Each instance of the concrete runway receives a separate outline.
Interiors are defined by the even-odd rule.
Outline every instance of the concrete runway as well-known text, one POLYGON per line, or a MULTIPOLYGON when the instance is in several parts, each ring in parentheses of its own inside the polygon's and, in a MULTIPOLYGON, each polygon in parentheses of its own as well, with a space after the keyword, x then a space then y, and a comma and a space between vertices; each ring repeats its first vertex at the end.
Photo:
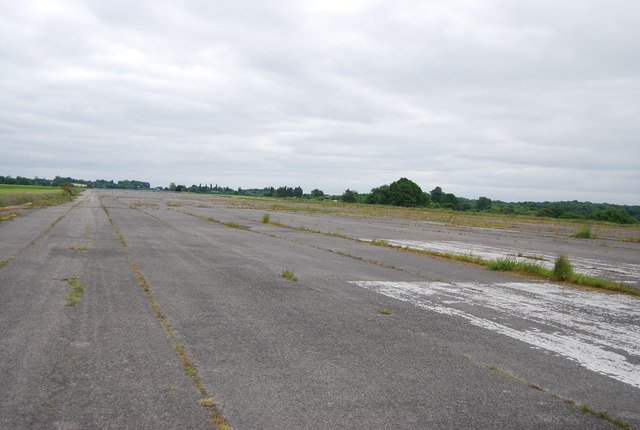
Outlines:
POLYGON ((582 291, 546 283, 528 281, 459 264, 359 242, 349 238, 465 243, 492 248, 514 248, 593 260, 635 285, 633 267, 639 256, 637 243, 572 240, 565 236, 475 229, 411 220, 370 218, 317 212, 268 211, 269 207, 223 197, 146 192, 86 190, 74 203, 26 212, 0 224, 0 423, 1 429, 175 429, 213 429, 212 417, 223 416, 233 429, 460 429, 620 428, 609 421, 578 409, 579 404, 640 429, 640 308, 635 297, 582 291), (85 286, 78 303, 67 307, 71 278, 85 286), (282 226, 258 222, 266 212, 282 226), (297 282, 281 276, 283 269, 294 271, 297 282))

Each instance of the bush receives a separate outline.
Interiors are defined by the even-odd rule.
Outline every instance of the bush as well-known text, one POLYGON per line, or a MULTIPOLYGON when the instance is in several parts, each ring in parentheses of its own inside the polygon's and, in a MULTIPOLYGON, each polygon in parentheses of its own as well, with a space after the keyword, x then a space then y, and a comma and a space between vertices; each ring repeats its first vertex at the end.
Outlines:
POLYGON ((569 260, 565 255, 560 255, 556 261, 552 274, 553 279, 562 281, 570 279, 573 275, 573 269, 571 264, 569 260))

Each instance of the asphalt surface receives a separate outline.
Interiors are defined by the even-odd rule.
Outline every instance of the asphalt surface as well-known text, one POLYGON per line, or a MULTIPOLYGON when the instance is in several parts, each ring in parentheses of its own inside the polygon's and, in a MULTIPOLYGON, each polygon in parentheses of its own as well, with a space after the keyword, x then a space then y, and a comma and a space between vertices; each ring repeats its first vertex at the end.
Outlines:
MULTIPOLYGON (((373 219, 324 213, 270 212, 272 221, 305 229, 259 223, 265 211, 225 197, 188 196, 165 193, 89 190, 73 203, 26 212, 0 224, 0 415, 0 428, 87 429, 181 429, 216 428, 201 400, 215 397, 216 409, 234 429, 423 429, 427 428, 608 429, 620 427, 576 407, 582 405, 640 428, 640 388, 636 380, 640 369, 640 315, 635 298, 597 293, 591 297, 567 288, 534 283, 458 264, 310 231, 336 232, 348 237, 428 240, 466 233, 476 241, 490 246, 501 239, 492 232, 461 231, 428 222, 373 219), (71 278, 85 285, 77 305, 67 305, 71 278), (529 302, 545 312, 511 313, 509 307, 525 308, 529 302), (595 314, 590 301, 613 304, 595 314), (294 271, 297 282, 281 276, 283 269, 294 271), (551 309, 554 296, 563 303, 561 310, 551 309), (188 356, 195 368, 185 369, 184 354, 188 356), (575 339, 573 345, 553 341, 575 339), (182 357, 175 343, 185 346, 182 357)), ((624 243, 603 259, 633 263, 639 256, 634 244, 624 243)), ((552 246, 542 235, 529 239, 552 246)), ((573 242, 554 238, 568 248, 573 242)))

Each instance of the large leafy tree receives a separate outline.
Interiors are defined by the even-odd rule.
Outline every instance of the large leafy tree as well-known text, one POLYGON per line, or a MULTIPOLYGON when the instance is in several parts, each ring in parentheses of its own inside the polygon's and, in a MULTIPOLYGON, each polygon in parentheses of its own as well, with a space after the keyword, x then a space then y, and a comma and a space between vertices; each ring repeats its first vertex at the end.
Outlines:
POLYGON ((390 185, 383 185, 372 189, 368 196, 367 194, 366 203, 373 204, 391 204, 390 189, 390 185))
POLYGON ((425 197, 420 187, 414 182, 404 177, 390 184, 389 189, 390 204, 400 206, 410 207, 423 206, 425 202, 425 197))

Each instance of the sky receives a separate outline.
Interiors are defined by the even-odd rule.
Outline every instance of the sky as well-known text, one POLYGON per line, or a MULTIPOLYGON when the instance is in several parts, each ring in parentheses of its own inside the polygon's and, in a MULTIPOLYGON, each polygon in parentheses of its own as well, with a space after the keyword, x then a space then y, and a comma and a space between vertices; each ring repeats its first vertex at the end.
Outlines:
POLYGON ((640 9, 638 0, 440 0, 310 0, 300 1, 126 0, 0 0, 0 175, 52 178, 57 175, 84 179, 143 180, 155 185, 211 183, 231 187, 301 186, 307 193, 315 188, 338 195, 348 188, 362 193, 406 176, 428 192, 437 186, 458 196, 509 201, 551 201, 572 200, 640 205, 640 9))

